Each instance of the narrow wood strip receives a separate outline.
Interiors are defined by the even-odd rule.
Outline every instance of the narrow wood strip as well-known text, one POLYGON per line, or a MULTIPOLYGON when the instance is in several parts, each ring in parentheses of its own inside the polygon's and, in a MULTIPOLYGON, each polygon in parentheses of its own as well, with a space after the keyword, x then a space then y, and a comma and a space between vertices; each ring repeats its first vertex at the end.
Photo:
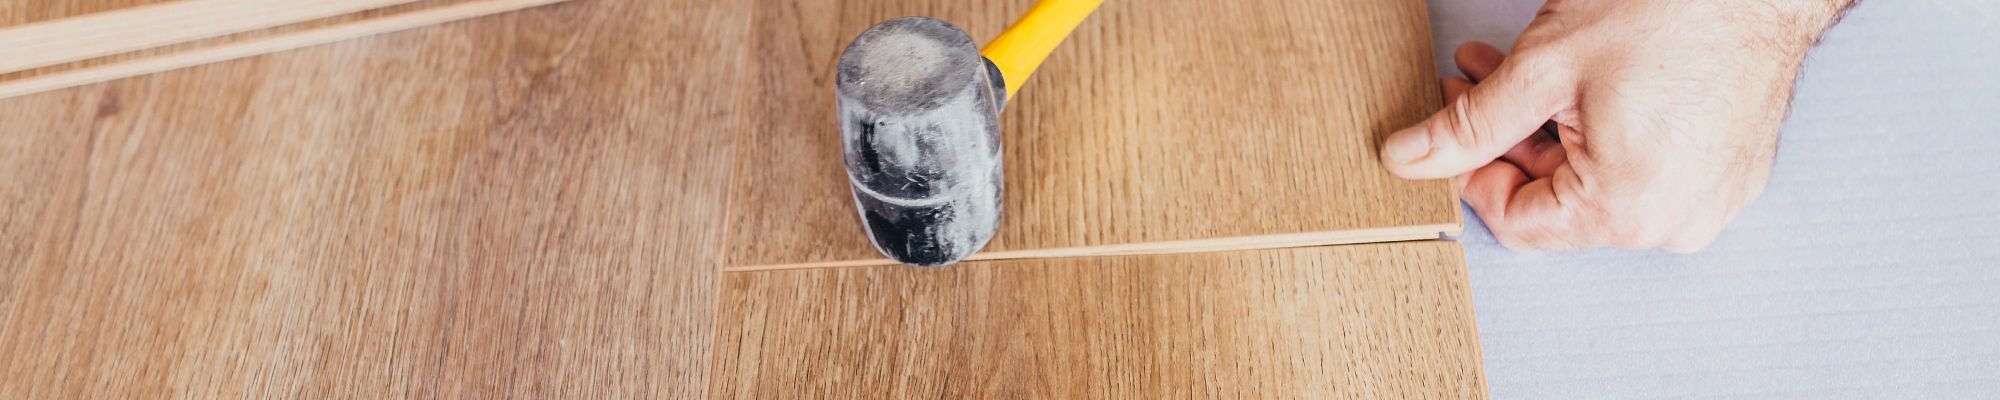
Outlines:
MULTIPOLYGON (((982 252, 969 257, 965 261, 981 261, 1135 255, 1152 255, 1271 249, 1382 242, 1393 242, 1436 239, 1443 235, 1456 235, 1463 227, 1452 223, 1414 226, 1341 231, 1267 235, 1094 246, 1007 251, 982 252)), ((725 267, 724 272, 745 272, 894 265, 893 260, 879 259, 725 267)))
POLYGON ((0 73, 13 72, 131 51, 226 35, 412 2, 417 0, 187 0, 86 15, 0 29, 0 54, 11 55, 0 60, 0 73))
POLYGON ((0 83, 0 98, 5 98, 211 63, 432 25, 561 2, 567 0, 492 0, 452 5, 290 34, 252 40, 129 62, 76 70, 0 83))

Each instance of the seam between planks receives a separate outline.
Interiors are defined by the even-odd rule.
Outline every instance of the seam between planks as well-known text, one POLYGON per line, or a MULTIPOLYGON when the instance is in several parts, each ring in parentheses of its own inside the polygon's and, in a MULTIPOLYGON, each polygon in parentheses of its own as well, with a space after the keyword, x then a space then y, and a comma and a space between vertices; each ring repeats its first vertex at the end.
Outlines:
MULTIPOLYGON (((966 262, 1110 256, 1154 255, 1257 250, 1435 240, 1462 230, 1462 224, 1452 223, 1386 228, 1235 237, 1056 248, 1046 249, 981 252, 967 258, 966 262)), ((895 265, 893 261, 885 259, 869 259, 831 262, 780 264, 725 267, 724 272, 747 272, 860 267, 895 265)))

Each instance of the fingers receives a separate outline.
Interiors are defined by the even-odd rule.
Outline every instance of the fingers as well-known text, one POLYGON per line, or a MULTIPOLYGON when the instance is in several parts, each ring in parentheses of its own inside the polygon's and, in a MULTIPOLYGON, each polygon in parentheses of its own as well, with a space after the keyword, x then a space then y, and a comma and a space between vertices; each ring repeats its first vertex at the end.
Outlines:
POLYGON ((1502 155, 1502 159, 1517 166, 1531 178, 1543 178, 1551 176, 1558 167, 1567 163, 1567 152, 1558 141, 1546 135, 1535 134, 1524 140, 1502 155))
POLYGON ((1548 63, 1522 63, 1520 57, 1514 57, 1490 73, 1487 79, 1448 103, 1447 107, 1416 125, 1392 134, 1384 143, 1381 155, 1389 172, 1408 179, 1432 179, 1460 175, 1491 162, 1528 136, 1558 111, 1573 101, 1574 83, 1564 78, 1568 72, 1551 70, 1548 63))
POLYGON ((1461 71, 1474 83, 1485 79, 1493 73, 1505 59, 1505 55, 1498 49, 1489 44, 1481 42, 1467 42, 1459 47, 1455 53, 1455 62, 1461 71))
MULTIPOLYGON (((1474 85, 1474 81, 1488 77, 1506 57, 1501 51, 1491 45, 1480 42, 1467 42, 1459 47, 1456 53, 1456 63, 1469 79, 1455 78, 1444 79, 1443 84, 1447 101, 1455 100, 1474 85)), ((1555 139, 1547 135, 1530 135, 1501 157, 1525 171, 1531 179, 1546 177, 1559 165, 1567 161, 1566 153, 1555 139)), ((1552 129, 1553 124, 1544 124, 1543 131, 1552 129)))
MULTIPOLYGON (((1536 134, 1546 121, 1544 117, 1535 127, 1519 130, 1523 138, 1504 150, 1501 156, 1505 162, 1490 162, 1465 176, 1463 192, 1466 200, 1483 219, 1498 239, 1511 248, 1530 250, 1551 250, 1570 249, 1592 245, 1591 241, 1578 236, 1573 216, 1577 214, 1558 201, 1552 175, 1567 163, 1566 153, 1560 142, 1546 135, 1536 134)), ((1452 78, 1443 82, 1446 99, 1456 106, 1463 95, 1473 90, 1475 81, 1490 78, 1506 59, 1498 49, 1484 43, 1472 42, 1461 46, 1456 53, 1456 63, 1471 80, 1452 78)))
POLYGON ((1567 250, 1602 245, 1600 237, 1591 235, 1573 201, 1564 202, 1574 195, 1575 172, 1566 165, 1562 165, 1545 178, 1533 179, 1517 166, 1507 162, 1494 162, 1475 171, 1466 179, 1463 197, 1502 244, 1515 250, 1567 250))

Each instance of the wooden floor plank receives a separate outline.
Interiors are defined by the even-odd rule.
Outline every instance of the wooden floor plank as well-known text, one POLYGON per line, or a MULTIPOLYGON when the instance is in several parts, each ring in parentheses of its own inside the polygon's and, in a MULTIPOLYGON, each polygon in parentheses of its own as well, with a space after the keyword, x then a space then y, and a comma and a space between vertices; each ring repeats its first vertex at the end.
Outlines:
POLYGON ((352 0, 329 2, 301 2, 290 0, 186 0, 176 2, 122 9, 0 29, 0 51, 14 56, 0 60, 0 72, 11 72, 188 41, 250 31, 410 2, 415 0, 352 0))
MULTIPOLYGON (((1418 121, 1439 104, 1424 2, 1409 0, 1253 0, 1219 3, 1191 0, 1107 2, 1008 104, 1003 120, 1006 185, 1002 227, 986 251, 997 253, 1168 242, 1390 228, 1396 238, 1458 229, 1456 196, 1446 181, 1401 181, 1388 174, 1375 158, 1376 143, 1394 128, 1418 121)), ((916 0, 759 0, 756 19, 748 125, 740 151, 728 264, 738 266, 882 260, 865 240, 844 173, 833 102, 831 66, 847 41, 873 23, 898 16, 925 15, 953 21, 979 40, 988 40, 1033 2, 1013 1, 940 2, 916 0)), ((1341 235, 1328 235, 1317 242, 1342 242, 1341 235)))
POLYGON ((732 155, 750 5, 737 2, 671 0, 642 2, 589 1, 0 101, 0 147, 11 156, 0 161, 0 195, 27 199, 0 209, 11 224, 0 231, 1 247, 35 251, 27 260, 0 254, 8 281, 0 323, 0 398, 83 398, 702 397, 704 392, 732 155), (39 251, 47 243, 67 244, 68 251, 39 251))
POLYGON ((36 96, 24 102, 0 103, 0 119, 6 128, 0 131, 0 186, 0 331, 9 329, 4 323, 17 307, 19 293, 48 282, 31 280, 27 272, 39 266, 60 264, 69 254, 83 197, 91 135, 87 134, 94 121, 103 114, 101 90, 79 90, 36 96), (42 134, 55 132, 79 132, 84 134, 42 134))
POLYGON ((0 0, 0 27, 9 27, 33 23, 50 21, 141 6, 162 4, 181 0, 0 0))
POLYGON ((103 56, 16 71, 0 72, 0 98, 64 88, 168 70, 384 33, 543 5, 564 0, 424 0, 416 1, 386 0, 406 3, 276 26, 120 52, 103 56))
POLYGON ((1241 252, 971 263, 937 270, 893 266, 726 274, 715 353, 713 393, 720 398, 1485 398, 1485 387, 1462 252, 1455 242, 1432 241, 1241 252))

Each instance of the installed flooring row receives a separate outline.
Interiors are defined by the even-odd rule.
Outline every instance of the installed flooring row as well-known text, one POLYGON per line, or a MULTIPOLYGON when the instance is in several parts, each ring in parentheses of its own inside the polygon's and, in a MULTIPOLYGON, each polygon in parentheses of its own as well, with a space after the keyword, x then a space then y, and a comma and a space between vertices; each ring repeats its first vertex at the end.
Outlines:
POLYGON ((858 228, 840 171, 828 68, 847 38, 877 20, 927 14, 960 23, 976 38, 990 38, 1029 1, 575 1, 547 7, 0 101, 0 398, 171 397, 1238 397, 1287 393, 1355 398, 1484 396, 1477 341, 1460 247, 1441 241, 1285 248, 1432 236, 1457 229, 1456 201, 1444 183, 1396 181, 1375 165, 1371 149, 1388 130, 1416 119, 1438 102, 1422 1, 1337 2, 1258 0, 1220 7, 1189 0, 1107 3, 1040 72, 1006 112, 1007 220, 990 251, 1015 258, 924 270, 895 266, 771 269, 879 262, 858 228))

